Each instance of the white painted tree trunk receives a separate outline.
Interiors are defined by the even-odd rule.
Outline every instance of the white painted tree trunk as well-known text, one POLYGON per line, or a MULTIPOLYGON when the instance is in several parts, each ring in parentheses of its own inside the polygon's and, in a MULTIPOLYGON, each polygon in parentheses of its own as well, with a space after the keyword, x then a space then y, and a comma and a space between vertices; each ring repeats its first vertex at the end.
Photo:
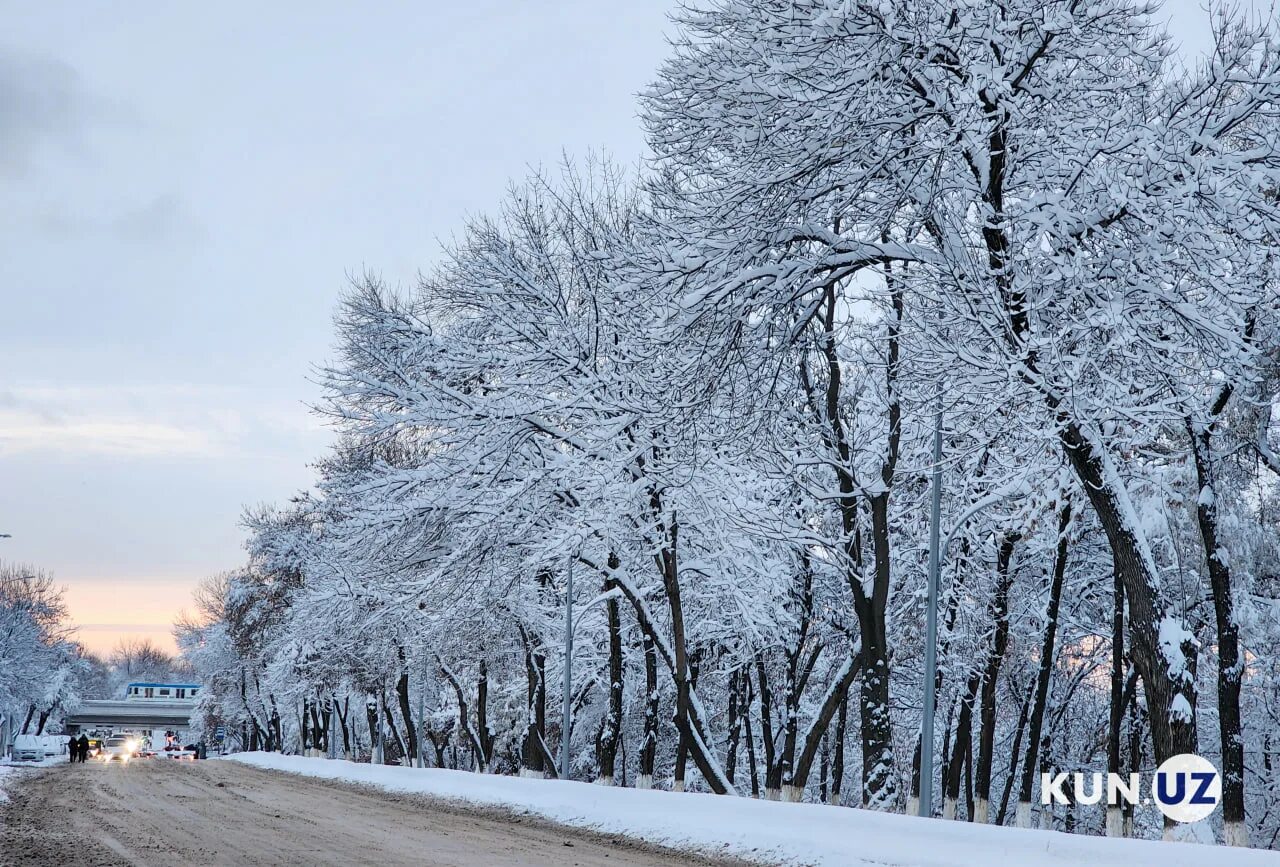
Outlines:
POLYGON ((637 777, 636 784, 636 789, 648 790, 653 788, 653 775, 643 774, 637 777))
POLYGON ((1031 803, 1028 801, 1020 801, 1017 805, 1015 816, 1015 826, 1021 828, 1032 828, 1032 821, 1031 803))
POLYGON ((595 785, 606 786, 614 786, 615 784, 613 777, 599 776, 595 780, 595 785))
POLYGON ((988 799, 984 798, 976 798, 974 805, 974 813, 973 820, 975 823, 984 825, 989 824, 990 818, 990 807, 988 799))
POLYGON ((957 805, 956 799, 948 796, 944 798, 942 816, 943 820, 952 820, 956 819, 957 805))
POLYGON ((1123 809, 1118 806, 1108 806, 1106 813, 1106 836, 1111 837, 1124 837, 1124 818, 1123 809))
POLYGON ((779 800, 786 802, 798 803, 802 800, 803 790, 796 786, 787 784, 783 786, 781 790, 779 800))
POLYGON ((920 802, 919 797, 913 795, 908 798, 906 814, 912 816, 919 816, 920 802))
POLYGON ((1229 846, 1248 847, 1249 843, 1248 827, 1244 822, 1224 822, 1224 844, 1229 846))

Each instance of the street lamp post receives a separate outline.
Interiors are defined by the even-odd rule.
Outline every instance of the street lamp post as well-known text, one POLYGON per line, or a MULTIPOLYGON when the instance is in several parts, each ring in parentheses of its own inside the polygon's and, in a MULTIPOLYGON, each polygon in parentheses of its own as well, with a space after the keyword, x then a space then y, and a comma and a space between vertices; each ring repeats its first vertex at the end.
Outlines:
POLYGON ((563 676, 562 733, 560 779, 569 780, 570 764, 571 694, 573 637, 573 557, 568 560, 565 614, 565 642, 563 676))
POLYGON ((921 737, 920 796, 918 814, 923 817, 932 816, 933 744, 935 714, 937 663, 936 655, 938 635, 937 619, 940 593, 940 571, 942 560, 951 544, 968 520, 1008 496, 1023 490, 1022 483, 1015 482, 995 491, 971 505, 955 522, 945 538, 940 541, 942 407, 940 395, 935 414, 933 460, 931 478, 930 541, 928 575, 928 600, 926 617, 925 666, 923 682, 923 713, 921 737))
POLYGON ((379 703, 376 710, 377 726, 377 736, 374 746, 375 754, 374 765, 382 765, 385 761, 385 729, 386 721, 383 715, 383 707, 385 703, 383 699, 383 694, 380 688, 379 697, 379 703))
POLYGON ((339 720, 337 698, 336 694, 332 696, 328 723, 327 744, 328 748, 327 753, 328 760, 336 760, 337 756, 337 739, 339 720))
MULTIPOLYGON (((573 638, 577 624, 573 618, 573 566, 576 555, 568 561, 567 575, 565 621, 564 665, 562 682, 563 692, 562 715, 562 737, 559 775, 561 779, 568 779, 570 762, 569 758, 572 717, 571 697, 573 638)), ((618 598, 620 591, 614 588, 599 595, 584 604, 583 611, 589 610, 597 604, 618 598)))
POLYGON ((426 734, 425 714, 425 694, 427 686, 425 675, 419 695, 417 718, 418 731, 415 739, 417 746, 416 764, 419 769, 425 768, 425 746, 424 742, 426 734))
POLYGON ((941 448, 942 434, 942 415, 941 394, 939 393, 934 422, 933 463, 931 475, 930 536, 926 630, 923 713, 921 742, 920 789, 919 815, 926 818, 932 815, 933 750, 935 703, 937 620, 939 591, 940 551, 941 448))

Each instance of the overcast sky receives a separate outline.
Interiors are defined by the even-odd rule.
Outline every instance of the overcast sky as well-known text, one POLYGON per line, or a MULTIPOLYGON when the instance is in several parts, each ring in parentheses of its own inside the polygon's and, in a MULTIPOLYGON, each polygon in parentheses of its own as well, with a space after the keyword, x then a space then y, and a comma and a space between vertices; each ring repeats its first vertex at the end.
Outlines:
MULTIPOLYGON (((0 534, 0 557, 52 569, 65 584, 85 642, 103 648, 127 632, 163 636, 197 578, 241 561, 241 505, 282 499, 310 482, 307 462, 322 452, 327 435, 305 406, 318 393, 307 377, 328 352, 330 315, 348 274, 373 269, 393 283, 410 284, 466 217, 498 202, 509 179, 570 154, 601 148, 628 162, 644 154, 633 95, 648 82, 665 52, 669 0, 482 0, 403 3, 91 3, 0 0, 0 323, 0 534)), ((1192 55, 1207 46, 1207 14, 1196 0, 1166 5, 1175 35, 1192 55)))

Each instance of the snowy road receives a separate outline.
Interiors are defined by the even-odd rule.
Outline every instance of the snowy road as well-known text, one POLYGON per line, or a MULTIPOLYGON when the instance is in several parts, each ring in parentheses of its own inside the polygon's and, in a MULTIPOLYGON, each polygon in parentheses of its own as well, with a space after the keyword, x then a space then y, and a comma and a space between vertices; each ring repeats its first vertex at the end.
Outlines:
POLYGON ((128 766, 62 765, 31 774, 22 784, 9 784, 10 803, 0 806, 0 866, 17 867, 56 865, 284 865, 412 864, 457 867, 505 865, 591 865, 668 865, 709 863, 637 849, 625 843, 493 814, 469 812, 421 801, 268 772, 226 761, 187 763, 142 760, 128 766))

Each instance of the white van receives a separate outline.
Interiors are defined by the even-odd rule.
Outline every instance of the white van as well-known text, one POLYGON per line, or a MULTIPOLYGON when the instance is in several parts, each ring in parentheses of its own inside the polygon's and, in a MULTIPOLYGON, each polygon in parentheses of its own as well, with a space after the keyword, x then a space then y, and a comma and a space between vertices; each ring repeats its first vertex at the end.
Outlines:
POLYGON ((67 755, 67 735, 43 735, 19 734, 14 737, 12 755, 14 761, 33 761, 38 762, 50 758, 67 755))

